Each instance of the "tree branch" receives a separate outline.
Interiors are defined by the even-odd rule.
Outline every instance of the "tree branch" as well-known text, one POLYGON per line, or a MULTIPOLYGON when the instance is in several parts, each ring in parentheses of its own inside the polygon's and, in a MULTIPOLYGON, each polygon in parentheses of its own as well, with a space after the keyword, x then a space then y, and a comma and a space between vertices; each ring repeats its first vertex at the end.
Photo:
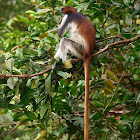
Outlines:
POLYGON ((110 123, 114 126, 117 127, 117 125, 112 122, 109 118, 105 116, 105 114, 100 111, 96 106, 89 101, 90 105, 93 105, 91 106, 95 108, 94 109, 98 112, 110 123))
MULTIPOLYGON (((116 42, 111 44, 106 45, 105 48, 102 49, 98 52, 92 55, 92 56, 96 56, 108 50, 110 47, 118 45, 122 45, 127 44, 133 42, 138 39, 140 39, 140 35, 139 35, 135 37, 130 39, 125 39, 121 41, 116 42)), ((109 36, 109 38, 110 38, 110 37, 109 36)))
POLYGON ((8 78, 9 77, 13 77, 26 78, 31 78, 32 77, 41 75, 51 70, 51 68, 46 70, 45 70, 41 72, 29 75, 16 75, 8 74, 4 74, 0 75, 0 79, 8 78))
MULTIPOLYGON (((110 50, 110 47, 114 46, 127 44, 135 41, 138 39, 140 39, 140 35, 137 36, 133 38, 129 39, 125 39, 124 37, 115 35, 116 36, 111 36, 105 39, 100 40, 96 41, 96 43, 99 42, 112 38, 115 38, 113 37, 118 38, 120 38, 124 40, 120 41, 110 44, 106 45, 105 48, 102 49, 98 52, 92 55, 92 56, 96 56, 108 50, 109 48, 110 50)), ((44 72, 35 73, 37 74, 25 75, 18 75, 6 74, 2 74, 0 75, 0 79, 3 79, 8 77, 12 77, 27 78, 31 78, 32 77, 41 75, 51 70, 51 68, 50 68, 46 70, 42 71, 44 72)), ((79 61, 82 59, 76 59, 72 61, 74 62, 74 63, 79 61)))
POLYGON ((111 36, 100 40, 97 40, 96 43, 101 42, 105 40, 107 40, 111 38, 120 38, 124 40, 125 40, 127 39, 121 36, 115 35, 111 36))
POLYGON ((6 135, 2 136, 3 138, 7 136, 15 130, 21 123, 22 122, 18 121, 15 126, 15 127, 10 130, 6 135))

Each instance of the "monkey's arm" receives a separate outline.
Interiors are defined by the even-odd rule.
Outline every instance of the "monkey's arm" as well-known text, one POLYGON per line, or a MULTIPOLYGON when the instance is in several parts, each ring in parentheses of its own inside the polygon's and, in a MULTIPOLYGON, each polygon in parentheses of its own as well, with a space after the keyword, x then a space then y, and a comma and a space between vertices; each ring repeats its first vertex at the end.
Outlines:
POLYGON ((62 20, 60 27, 59 25, 57 32, 58 30, 58 34, 60 38, 62 38, 66 32, 68 28, 68 15, 65 15, 62 20))
POLYGON ((63 37, 65 33, 63 28, 61 27, 62 28, 58 28, 57 32, 58 30, 58 33, 59 37, 62 38, 63 37))

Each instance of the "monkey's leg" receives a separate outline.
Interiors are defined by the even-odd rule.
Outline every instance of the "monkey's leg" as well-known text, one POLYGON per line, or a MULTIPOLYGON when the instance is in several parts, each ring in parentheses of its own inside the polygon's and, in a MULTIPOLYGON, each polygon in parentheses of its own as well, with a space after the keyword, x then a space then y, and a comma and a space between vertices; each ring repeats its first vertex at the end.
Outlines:
POLYGON ((80 44, 70 39, 63 37, 65 38, 62 38, 60 42, 60 46, 58 50, 55 55, 55 58, 60 57, 63 61, 64 63, 66 61, 67 57, 67 53, 70 52, 74 55, 80 58, 82 58, 84 55, 83 51, 84 53, 85 51, 84 46, 83 46, 80 44))
POLYGON ((54 57, 55 58, 60 57, 64 63, 65 60, 66 62, 68 50, 66 38, 62 38, 60 41, 60 45, 59 48, 56 53, 54 57))

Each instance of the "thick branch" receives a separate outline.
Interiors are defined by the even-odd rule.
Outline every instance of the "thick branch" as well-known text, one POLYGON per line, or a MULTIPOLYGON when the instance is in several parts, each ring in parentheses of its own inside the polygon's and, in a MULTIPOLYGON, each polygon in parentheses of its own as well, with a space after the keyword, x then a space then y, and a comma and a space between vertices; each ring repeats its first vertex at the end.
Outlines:
POLYGON ((16 75, 8 74, 4 74, 0 75, 0 79, 3 79, 7 77, 13 77, 26 78, 31 78, 32 77, 41 75, 51 70, 51 68, 46 70, 45 70, 41 72, 29 75, 16 75))
POLYGON ((105 48, 102 49, 98 52, 92 55, 95 56, 96 56, 106 51, 111 47, 113 46, 127 44, 133 42, 138 39, 140 39, 140 35, 137 36, 131 39, 125 39, 121 41, 116 42, 111 44, 106 45, 105 48))

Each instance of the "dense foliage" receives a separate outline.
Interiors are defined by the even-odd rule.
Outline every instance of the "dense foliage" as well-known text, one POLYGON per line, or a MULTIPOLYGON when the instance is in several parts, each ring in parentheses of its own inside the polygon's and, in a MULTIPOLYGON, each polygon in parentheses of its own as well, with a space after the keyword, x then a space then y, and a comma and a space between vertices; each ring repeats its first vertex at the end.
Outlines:
MULTIPOLYGON (((11 140, 16 138, 20 140, 24 139, 28 140, 33 139, 47 140, 58 139, 69 139, 82 140, 84 123, 83 119, 84 103, 84 70, 82 61, 73 63, 69 60, 76 59, 74 56, 70 56, 66 64, 64 66, 61 60, 57 60, 57 64, 53 57, 59 46, 59 38, 55 30, 59 25, 61 18, 60 8, 64 5, 64 1, 60 0, 4 0, 0 0, 1 9, 0 10, 0 70, 1 74, 23 75, 29 75, 41 72, 46 69, 50 69, 46 73, 36 76, 28 77, 9 77, 0 79, 0 139, 11 140), (48 61, 45 65, 43 61, 48 61)), ((128 44, 113 47, 97 56, 92 58, 90 77, 90 99, 89 108, 90 130, 90 139, 104 140, 113 139, 140 139, 140 107, 139 109, 140 101, 140 39, 128 44)), ((109 44, 125 39, 130 39, 140 34, 140 4, 139 0, 88 0, 67 0, 65 5, 70 5, 75 7, 92 22, 96 29, 97 33, 97 41, 115 35, 119 36, 104 40, 97 43, 95 52, 109 44)), ((70 35, 67 32, 66 36, 70 35)))

